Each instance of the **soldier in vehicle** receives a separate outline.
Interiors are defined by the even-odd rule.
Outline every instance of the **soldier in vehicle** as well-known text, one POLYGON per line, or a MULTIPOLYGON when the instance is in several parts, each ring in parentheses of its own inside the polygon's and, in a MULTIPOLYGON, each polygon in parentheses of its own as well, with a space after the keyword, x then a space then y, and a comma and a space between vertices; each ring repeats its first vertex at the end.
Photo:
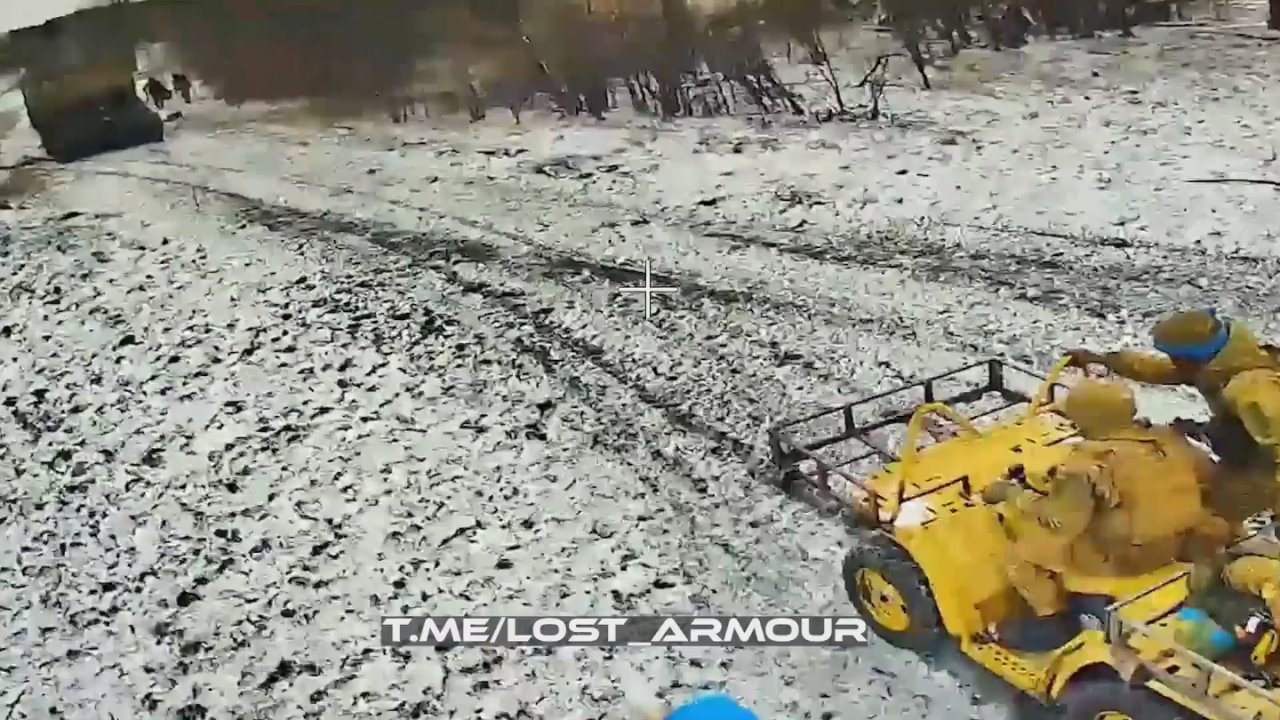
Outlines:
POLYGON ((189 79, 185 74, 175 72, 172 76, 172 84, 174 92, 178 93, 185 103, 190 104, 192 101, 192 85, 189 79))
POLYGON ((1198 560, 1213 556, 1230 538, 1226 523, 1208 513, 1202 503, 1201 482, 1212 466, 1212 459, 1170 428, 1147 428, 1137 422, 1135 398, 1126 386, 1113 382, 1084 380, 1071 389, 1061 409, 1078 428, 1083 440, 1062 464, 1050 472, 1048 492, 1044 496, 1007 479, 993 484, 983 493, 987 502, 1003 502, 1012 512, 1006 514, 1006 529, 1012 539, 1008 570, 1010 582, 1036 615, 1025 629, 1027 640, 1002 640, 1008 645, 1022 644, 1026 650, 1047 649, 1075 634, 1075 623, 1068 614, 1064 576, 1100 578, 1138 575, 1159 569, 1192 551, 1198 560))
POLYGON ((1223 562, 1195 568, 1189 581, 1190 591, 1183 611, 1192 613, 1175 635, 1182 644, 1210 658, 1243 649, 1248 656, 1246 665, 1271 675, 1273 683, 1280 642, 1277 620, 1280 616, 1280 544, 1274 534, 1264 532, 1238 543, 1223 554, 1223 562), (1216 633, 1218 643, 1204 642, 1216 633))
POLYGON ((1176 312, 1159 321, 1152 332, 1157 353, 1126 351, 1103 353, 1087 350, 1073 350, 1068 354, 1077 368, 1100 363, 1119 376, 1148 384, 1193 386, 1203 395, 1213 415, 1203 432, 1220 460, 1220 471, 1210 490, 1210 503, 1216 513, 1237 525, 1258 512, 1275 508, 1280 481, 1280 377, 1280 363, 1272 346, 1264 346, 1244 324, 1219 317, 1212 309, 1176 312))
POLYGON ((161 82, 153 77, 148 77, 147 81, 144 86, 144 92, 158 110, 162 110, 165 104, 172 96, 172 92, 161 82))
POLYGON ((1225 587, 1253 596, 1261 600, 1271 616, 1273 622, 1280 617, 1280 560, 1273 556, 1274 552, 1270 556, 1261 554, 1246 554, 1232 559, 1223 566, 1220 578, 1225 587))

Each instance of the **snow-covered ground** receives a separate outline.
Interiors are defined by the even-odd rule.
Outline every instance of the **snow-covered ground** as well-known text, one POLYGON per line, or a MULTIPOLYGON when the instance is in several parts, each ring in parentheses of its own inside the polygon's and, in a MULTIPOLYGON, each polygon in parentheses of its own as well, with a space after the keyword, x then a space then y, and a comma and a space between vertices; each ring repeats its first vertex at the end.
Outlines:
MULTIPOLYGON (((967 53, 934 93, 890 89, 896 123, 798 126, 725 119, 662 124, 615 115, 602 123, 531 118, 386 127, 360 123, 315 134, 201 106, 178 123, 168 143, 47 170, 46 189, 0 212, 0 489, 5 493, 0 595, 6 642, 2 705, 34 717, 241 717, 624 718, 627 692, 682 700, 701 687, 728 687, 768 718, 995 718, 1005 707, 977 704, 966 681, 879 644, 862 651, 379 651, 376 618, 395 612, 849 611, 838 580, 843 531, 766 488, 755 470, 767 425, 788 415, 992 354, 1046 366, 1063 347, 1143 344, 1153 316, 1176 307, 1215 304, 1278 335, 1274 187, 1186 182, 1215 175, 1267 176, 1280 109, 1273 46, 1244 38, 1173 28, 1146 31, 1141 41, 1043 45, 997 57, 967 53), (665 287, 654 316, 618 288, 641 281, 645 260, 665 287)), ((1148 393, 1145 409, 1158 417, 1193 406, 1177 393, 1148 393)), ((35 149, 29 130, 15 130, 3 148, 9 161, 35 149)))

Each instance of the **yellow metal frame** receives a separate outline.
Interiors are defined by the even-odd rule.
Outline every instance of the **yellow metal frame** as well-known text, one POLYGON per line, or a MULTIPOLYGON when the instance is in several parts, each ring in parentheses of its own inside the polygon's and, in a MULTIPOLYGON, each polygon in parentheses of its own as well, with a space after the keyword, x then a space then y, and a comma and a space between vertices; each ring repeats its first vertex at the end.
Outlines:
MULTIPOLYGON (((1019 690, 1047 703, 1059 698, 1079 671, 1101 665, 1211 720, 1280 720, 1280 700, 1225 668, 1176 645, 1171 634, 1161 636, 1151 620, 1168 616, 1187 599, 1186 566, 1179 563, 1146 576, 1125 578, 1075 578, 1068 590, 1127 598, 1109 608, 1106 628, 1086 630, 1062 647, 1048 653, 1020 653, 976 639, 1017 600, 1004 570, 1008 541, 998 510, 980 501, 982 489, 999 479, 1011 463, 1025 466, 1028 476, 1048 470, 1067 456, 1075 430, 1049 399, 1068 363, 1065 358, 1053 366, 1023 411, 982 427, 950 405, 938 402, 922 402, 908 418, 899 457, 865 479, 845 476, 865 497, 845 498, 856 515, 900 544, 919 566, 930 584, 943 625, 966 655, 1019 690), (922 448, 926 418, 939 416, 956 425, 956 436, 922 448), (1169 670, 1168 657, 1183 658, 1184 664, 1207 678, 1202 688, 1169 670), (1221 694, 1227 688, 1248 702, 1223 701, 1221 694), (919 503, 906 523, 904 509, 908 503, 919 503)), ((817 461, 823 472, 833 471, 815 455, 801 453, 817 461)))
MULTIPOLYGON (((911 486, 920 473, 922 462, 921 440, 925 430, 925 420, 931 416, 940 416, 956 425, 960 434, 946 442, 949 448, 965 447, 980 449, 991 437, 980 432, 970 418, 944 403, 932 402, 919 406, 908 421, 902 445, 903 449, 895 471, 889 474, 891 486, 885 496, 895 500, 887 519, 890 524, 896 520, 901 509, 899 500, 904 496, 905 488, 911 486)), ((1058 383, 1068 364, 1070 358, 1062 358, 1049 372, 1019 419, 1018 423, 1033 426, 1037 417, 1055 408, 1048 402, 1053 386, 1058 383)))
POLYGON ((1007 536, 999 516, 977 498, 986 486, 999 479, 1010 464, 1021 463, 1031 471, 1045 471, 1062 460, 1071 449, 1066 442, 1076 431, 1047 400, 1068 364, 1063 359, 1047 374, 1028 406, 1013 419, 981 429, 959 411, 943 403, 926 403, 915 410, 907 424, 899 461, 886 466, 866 481, 867 490, 885 500, 877 523, 907 550, 931 582, 941 618, 951 634, 963 639, 986 630, 990 615, 997 616, 1014 601, 1004 569, 1006 564, 1007 536), (926 418, 938 415, 954 423, 960 433, 947 441, 921 448, 926 418), (902 526, 897 523, 906 497, 925 502, 933 519, 919 526, 902 526), (953 542, 961 536, 965 543, 953 542))
POLYGON ((1025 654, 974 639, 1017 601, 1005 573, 1007 535, 998 513, 978 499, 983 488, 1000 478, 1010 464, 1021 463, 1031 472, 1046 471, 1067 456, 1075 430, 1049 399, 1067 366, 1066 358, 1055 364, 1021 412, 982 428, 952 406, 938 402, 920 404, 907 422, 898 459, 867 479, 864 487, 884 501, 876 520, 881 529, 903 546, 928 577, 943 624, 966 655, 1019 690, 1048 703, 1061 695, 1071 677, 1086 667, 1113 664, 1113 653, 1103 630, 1086 630, 1061 648, 1047 653, 1025 654), (922 448, 927 418, 937 416, 953 423, 958 433, 945 441, 922 448), (925 502, 931 517, 927 523, 898 525, 906 502, 925 502))
POLYGON ((896 632, 903 632, 910 628, 911 619, 908 613, 901 593, 880 571, 867 568, 859 569, 854 581, 861 589, 864 585, 878 594, 887 596, 894 600, 896 606, 891 608, 883 607, 882 601, 872 602, 865 602, 868 611, 879 625, 896 632))
POLYGON ((1140 682, 1155 692, 1210 720, 1280 720, 1280 692, 1262 688, 1221 663, 1208 659, 1175 641, 1167 614, 1162 610, 1168 603, 1169 593, 1185 595, 1187 572, 1182 572, 1112 605, 1109 609, 1107 635, 1125 679, 1140 682))

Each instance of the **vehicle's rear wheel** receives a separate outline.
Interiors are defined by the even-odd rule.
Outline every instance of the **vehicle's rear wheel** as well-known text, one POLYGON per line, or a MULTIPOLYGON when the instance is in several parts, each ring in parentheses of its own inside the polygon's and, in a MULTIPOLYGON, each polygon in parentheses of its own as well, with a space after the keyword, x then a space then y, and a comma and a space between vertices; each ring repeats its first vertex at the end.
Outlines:
POLYGON ((1169 701, 1144 687, 1132 687, 1118 680, 1096 681, 1085 681, 1068 687, 1062 697, 1061 703, 1064 711, 1064 720, 1180 720, 1192 717, 1169 701))
POLYGON ((894 646, 922 653, 933 652, 945 640, 946 634, 932 590, 923 571, 902 546, 881 531, 855 532, 853 546, 847 554, 843 564, 843 579, 847 594, 861 615, 879 637, 894 646))

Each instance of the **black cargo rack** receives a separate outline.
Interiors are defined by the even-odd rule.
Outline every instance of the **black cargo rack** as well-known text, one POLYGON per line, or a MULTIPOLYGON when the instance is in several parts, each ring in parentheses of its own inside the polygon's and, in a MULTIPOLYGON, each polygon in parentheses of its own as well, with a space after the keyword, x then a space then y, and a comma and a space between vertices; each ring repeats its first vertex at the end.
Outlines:
MULTIPOLYGON (((869 435, 875 431, 909 422, 921 403, 913 402, 901 411, 864 424, 855 423, 854 410, 859 407, 919 389, 923 393, 922 403, 942 403, 953 406, 976 402, 989 396, 997 395, 1004 401, 1000 406, 969 417, 972 421, 996 415, 1021 405, 1028 405, 1035 399, 1030 395, 1010 388, 1007 382, 1011 374, 1021 375, 1041 387, 1049 379, 1044 375, 997 358, 980 361, 934 376, 918 380, 878 394, 826 409, 776 425, 769 432, 770 449, 773 461, 782 471, 791 471, 804 460, 812 461, 822 476, 832 472, 859 487, 864 487, 864 480, 853 476, 842 468, 874 457, 884 464, 897 461, 899 457, 893 450, 879 445, 869 435), (805 442, 800 441, 791 433, 795 428, 825 418, 834 418, 838 416, 843 429, 835 434, 805 442), (983 367, 987 370, 986 382, 979 386, 945 396, 938 396, 937 385, 942 381, 949 380, 983 367), (836 463, 827 462, 818 453, 825 448, 852 439, 870 451, 836 463)), ((1068 387, 1056 382, 1049 386, 1047 402, 1053 403, 1068 387)))

